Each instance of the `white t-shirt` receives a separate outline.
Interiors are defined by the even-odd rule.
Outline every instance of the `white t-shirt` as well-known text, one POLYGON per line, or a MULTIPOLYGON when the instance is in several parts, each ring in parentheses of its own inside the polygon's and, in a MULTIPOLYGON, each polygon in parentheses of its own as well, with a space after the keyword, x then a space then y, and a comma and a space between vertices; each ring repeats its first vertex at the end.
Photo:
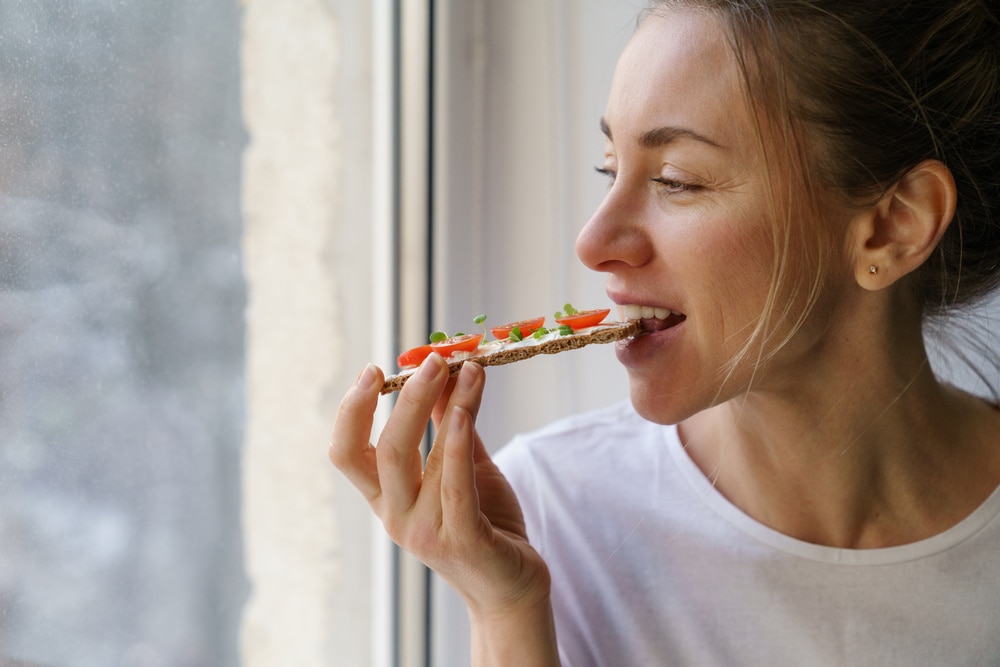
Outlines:
POLYGON ((675 429, 646 422, 627 404, 564 420, 532 434, 517 437, 495 457, 517 492, 526 518, 529 538, 549 564, 553 578, 553 599, 561 654, 565 667, 624 667, 653 665, 768 666, 1000 666, 1000 489, 963 522, 935 537, 904 546, 867 550, 830 548, 797 541, 754 521, 720 495, 685 453, 675 429))

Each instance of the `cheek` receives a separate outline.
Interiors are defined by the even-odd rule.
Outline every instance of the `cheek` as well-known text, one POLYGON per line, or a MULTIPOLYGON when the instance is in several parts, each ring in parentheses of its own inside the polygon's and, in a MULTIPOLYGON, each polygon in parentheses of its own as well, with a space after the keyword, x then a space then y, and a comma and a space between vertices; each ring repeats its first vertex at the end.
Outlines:
POLYGON ((755 310, 759 313, 769 291, 773 272, 775 252, 770 230, 762 220, 739 220, 731 224, 718 224, 699 235, 692 251, 685 260, 692 270, 703 276, 718 300, 727 304, 735 311, 755 310))
POLYGON ((693 294, 700 339, 713 349, 711 357, 723 367, 746 350, 768 307, 775 267, 775 252, 770 225, 766 220, 744 218, 732 223, 715 225, 711 232, 702 234, 696 249, 686 260, 691 270, 700 276, 697 294, 693 294))
POLYGON ((720 345, 730 356, 746 346, 760 322, 768 302, 772 278, 770 245, 745 243, 730 245, 716 275, 715 288, 720 297, 718 302, 721 340, 720 345))

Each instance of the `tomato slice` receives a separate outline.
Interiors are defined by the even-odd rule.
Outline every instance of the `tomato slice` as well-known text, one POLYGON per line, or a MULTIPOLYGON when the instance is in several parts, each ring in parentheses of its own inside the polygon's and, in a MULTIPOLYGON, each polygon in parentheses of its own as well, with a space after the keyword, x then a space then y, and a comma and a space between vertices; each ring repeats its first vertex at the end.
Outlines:
POLYGON ((444 357, 448 357, 458 352, 468 352, 475 351, 484 336, 483 332, 476 334, 466 334, 449 338, 442 341, 430 344, 431 349, 444 357))
POLYGON ((430 344, 412 348, 400 354, 397 359, 397 363, 400 369, 402 369, 419 366, 433 350, 430 344))
POLYGON ((580 311, 576 314, 556 319, 556 322, 562 325, 570 326, 574 331, 598 325, 605 319, 610 312, 610 308, 606 309, 597 309, 580 311))
POLYGON ((522 338, 526 338, 539 328, 543 326, 545 319, 544 316, 535 318, 523 320, 494 327, 491 327, 491 331, 494 337, 498 340, 502 340, 508 338, 513 328, 519 327, 522 338))

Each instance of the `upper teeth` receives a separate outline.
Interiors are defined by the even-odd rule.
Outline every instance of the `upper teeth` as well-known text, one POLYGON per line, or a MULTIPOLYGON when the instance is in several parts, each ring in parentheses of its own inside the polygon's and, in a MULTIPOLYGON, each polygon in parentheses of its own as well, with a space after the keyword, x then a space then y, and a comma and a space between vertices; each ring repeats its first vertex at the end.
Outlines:
POLYGON ((647 319, 652 318, 661 319, 665 319, 670 315, 678 315, 681 313, 665 308, 630 304, 621 306, 621 310, 625 319, 633 320, 634 319, 647 319))

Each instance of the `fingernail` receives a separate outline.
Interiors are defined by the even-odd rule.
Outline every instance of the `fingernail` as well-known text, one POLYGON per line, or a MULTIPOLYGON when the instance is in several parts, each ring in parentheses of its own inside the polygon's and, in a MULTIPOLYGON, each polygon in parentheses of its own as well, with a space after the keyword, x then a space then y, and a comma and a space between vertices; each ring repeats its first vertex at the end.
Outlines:
POLYGON ((355 383, 358 388, 366 390, 370 388, 374 383, 376 379, 375 365, 369 363, 359 375, 355 383))
POLYGON ((440 366, 438 362, 439 357, 436 353, 432 353, 423 361, 414 378, 424 382, 428 382, 434 379, 440 373, 440 366))

